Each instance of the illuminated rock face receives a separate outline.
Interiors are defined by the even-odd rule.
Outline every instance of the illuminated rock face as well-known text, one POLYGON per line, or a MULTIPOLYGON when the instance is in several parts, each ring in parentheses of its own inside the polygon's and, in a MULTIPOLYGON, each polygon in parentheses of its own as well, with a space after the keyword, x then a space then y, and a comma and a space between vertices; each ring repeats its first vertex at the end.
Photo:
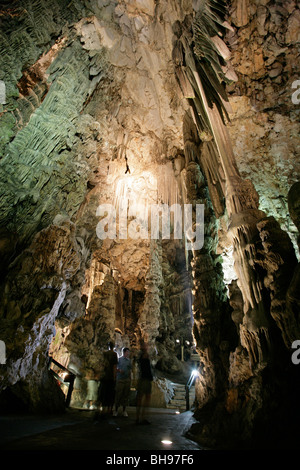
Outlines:
POLYGON ((168 372, 176 378, 186 374, 176 340, 196 343, 201 373, 196 385, 199 425, 190 430, 195 439, 212 445, 231 435, 233 441, 251 439, 255 428, 268 422, 283 392, 277 382, 290 383, 294 372, 289 353, 292 341, 299 338, 299 267, 295 252, 299 227, 298 186, 289 189, 299 178, 297 109, 290 96, 298 73, 289 63, 296 63, 298 8, 290 2, 278 7, 272 0, 258 7, 235 1, 217 22, 208 2, 117 1, 77 2, 72 10, 62 2, 24 2, 17 8, 0 12, 3 23, 0 76, 6 86, 6 104, 1 104, 0 123, 2 129, 0 172, 0 249, 4 262, 1 267, 0 339, 7 345, 7 365, 3 374, 1 389, 22 397, 31 409, 60 409, 63 399, 46 371, 48 354, 72 368, 84 379, 91 376, 100 377, 102 355, 109 339, 115 340, 118 350, 127 345, 135 356, 143 339, 149 342, 152 360, 161 374, 168 372), (157 205, 204 205, 204 242, 200 249, 187 249, 187 238, 171 239, 151 238, 151 208, 157 205), (116 220, 109 219, 107 211, 114 208, 116 220), (104 226, 110 235, 103 238, 104 226))
MULTIPOLYGON (((184 241, 150 240, 150 236, 123 238, 124 227, 117 226, 119 238, 101 240, 96 229, 102 218, 97 209, 107 203, 128 213, 128 226, 136 234, 134 211, 141 206, 147 212, 153 204, 182 204, 182 171, 184 164, 182 137, 182 116, 187 105, 180 95, 173 69, 172 52, 172 24, 192 11, 189 5, 181 12, 175 5, 173 11, 162 5, 155 8, 154 2, 96 2, 88 12, 81 4, 72 11, 60 2, 50 4, 25 2, 19 9, 2 13, 5 20, 4 42, 11 46, 1 52, 6 60, 3 79, 6 84, 8 107, 1 116, 5 136, 1 164, 1 251, 8 264, 1 267, 3 284, 1 317, 5 319, 3 339, 7 342, 9 373, 4 376, 3 387, 12 386, 21 379, 16 371, 22 369, 22 380, 27 381, 30 374, 37 387, 42 379, 31 374, 32 362, 27 356, 44 356, 39 362, 42 371, 49 350, 61 362, 72 365, 83 377, 93 368, 98 376, 101 372, 101 361, 108 339, 115 339, 119 349, 128 344, 135 352, 143 338, 150 342, 153 360, 168 372, 180 372, 183 368, 178 356, 176 339, 192 341, 192 301, 190 276, 184 249, 184 241), (26 272, 26 286, 36 286, 36 275, 40 280, 31 297, 22 300, 19 286, 13 289, 12 279, 20 269, 19 264, 6 268, 18 253, 23 264, 23 248, 28 247, 30 253, 36 251, 35 234, 49 235, 50 257, 58 257, 54 262, 42 264, 39 256, 34 270, 26 272), (51 329, 40 347, 31 330, 42 311, 43 295, 37 295, 44 280, 49 305, 59 297, 58 309, 50 315, 51 329), (53 246, 52 234, 70 224, 78 263, 70 275, 64 270, 63 245, 53 246), (21 330, 20 349, 7 339, 14 328, 21 330), (33 338, 24 354, 21 346, 31 334, 33 338), (15 21, 19 27, 19 38, 14 33, 15 21), (49 275, 58 280, 54 285, 48 280, 49 275), (29 35, 30 17, 34 21, 29 35), (21 40, 26 52, 22 55, 21 40)), ((34 394, 29 392, 28 400, 33 408, 37 406, 34 394)))

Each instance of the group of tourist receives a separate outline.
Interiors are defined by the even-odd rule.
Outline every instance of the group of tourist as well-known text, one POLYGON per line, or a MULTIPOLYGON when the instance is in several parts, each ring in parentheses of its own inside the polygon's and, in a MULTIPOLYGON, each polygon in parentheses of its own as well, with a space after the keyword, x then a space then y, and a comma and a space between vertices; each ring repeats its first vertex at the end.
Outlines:
MULTIPOLYGON (((123 417, 128 417, 127 408, 129 401, 129 397, 131 385, 132 362, 130 358, 130 351, 128 347, 123 348, 123 353, 120 359, 114 349, 114 345, 111 341, 108 346, 108 350, 104 354, 104 370, 100 381, 99 398, 102 408, 102 416, 112 414, 117 417, 121 411, 123 417)), ((138 359, 138 366, 139 372, 137 385, 136 408, 136 420, 137 424, 150 424, 146 417, 146 412, 150 405, 153 377, 147 344, 143 342, 138 359)))

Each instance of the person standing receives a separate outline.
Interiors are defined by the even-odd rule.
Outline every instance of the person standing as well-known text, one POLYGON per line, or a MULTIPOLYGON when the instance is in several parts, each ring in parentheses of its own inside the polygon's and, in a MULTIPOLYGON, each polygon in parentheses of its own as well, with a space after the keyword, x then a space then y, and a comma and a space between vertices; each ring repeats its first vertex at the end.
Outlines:
POLYGON ((98 382, 99 377, 95 371, 96 370, 89 368, 86 374, 87 388, 87 393, 83 407, 83 408, 92 410, 96 409, 96 406, 98 394, 99 380, 98 382))
POLYGON ((138 361, 139 369, 139 375, 137 387, 137 397, 136 420, 136 424, 150 424, 146 417, 150 404, 152 389, 152 385, 153 377, 149 354, 148 351, 148 344, 143 342, 141 349, 141 353, 138 361))
POLYGON ((104 371, 103 375, 101 379, 100 390, 100 401, 103 408, 103 413, 111 414, 112 412, 115 397, 116 377, 118 358, 117 354, 114 350, 114 344, 111 340, 108 344, 108 350, 103 354, 104 360, 104 371))
POLYGON ((123 416, 127 417, 128 415, 126 410, 126 406, 128 405, 131 381, 131 375, 132 365, 131 361, 129 357, 130 353, 129 348, 125 347, 123 350, 123 355, 119 359, 117 367, 116 388, 115 409, 114 416, 118 416, 118 410, 119 406, 123 406, 123 416))

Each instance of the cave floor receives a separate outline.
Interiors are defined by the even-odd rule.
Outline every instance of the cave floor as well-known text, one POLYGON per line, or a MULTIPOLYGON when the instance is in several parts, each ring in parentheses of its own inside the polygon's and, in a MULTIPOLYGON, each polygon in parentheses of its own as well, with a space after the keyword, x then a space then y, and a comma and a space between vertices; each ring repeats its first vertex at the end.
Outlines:
POLYGON ((97 418, 97 412, 93 411, 70 408, 64 414, 57 416, 36 416, 22 415, 0 416, 0 434, 1 438, 0 449, 11 451, 57 451, 66 450, 70 451, 103 450, 108 451, 149 450, 164 450, 171 451, 178 450, 191 451, 204 450, 195 442, 189 439, 184 435, 194 421, 193 412, 187 411, 176 415, 175 410, 151 408, 148 417, 150 424, 137 425, 135 421, 135 407, 128 407, 128 416, 97 418), (164 438, 172 441, 172 445, 166 445, 161 442, 164 438))

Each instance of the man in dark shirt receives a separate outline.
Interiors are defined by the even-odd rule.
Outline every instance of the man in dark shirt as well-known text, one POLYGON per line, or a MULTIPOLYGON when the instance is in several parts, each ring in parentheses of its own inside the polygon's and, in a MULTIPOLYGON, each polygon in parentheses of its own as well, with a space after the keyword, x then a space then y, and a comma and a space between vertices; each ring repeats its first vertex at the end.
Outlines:
POLYGON ((130 353, 129 348, 125 347, 123 350, 123 355, 119 359, 117 367, 116 395, 114 416, 118 416, 118 410, 119 406, 123 405, 123 416, 128 417, 127 410, 126 412, 126 407, 128 404, 130 391, 131 381, 131 375, 132 365, 131 361, 129 357, 130 353))

